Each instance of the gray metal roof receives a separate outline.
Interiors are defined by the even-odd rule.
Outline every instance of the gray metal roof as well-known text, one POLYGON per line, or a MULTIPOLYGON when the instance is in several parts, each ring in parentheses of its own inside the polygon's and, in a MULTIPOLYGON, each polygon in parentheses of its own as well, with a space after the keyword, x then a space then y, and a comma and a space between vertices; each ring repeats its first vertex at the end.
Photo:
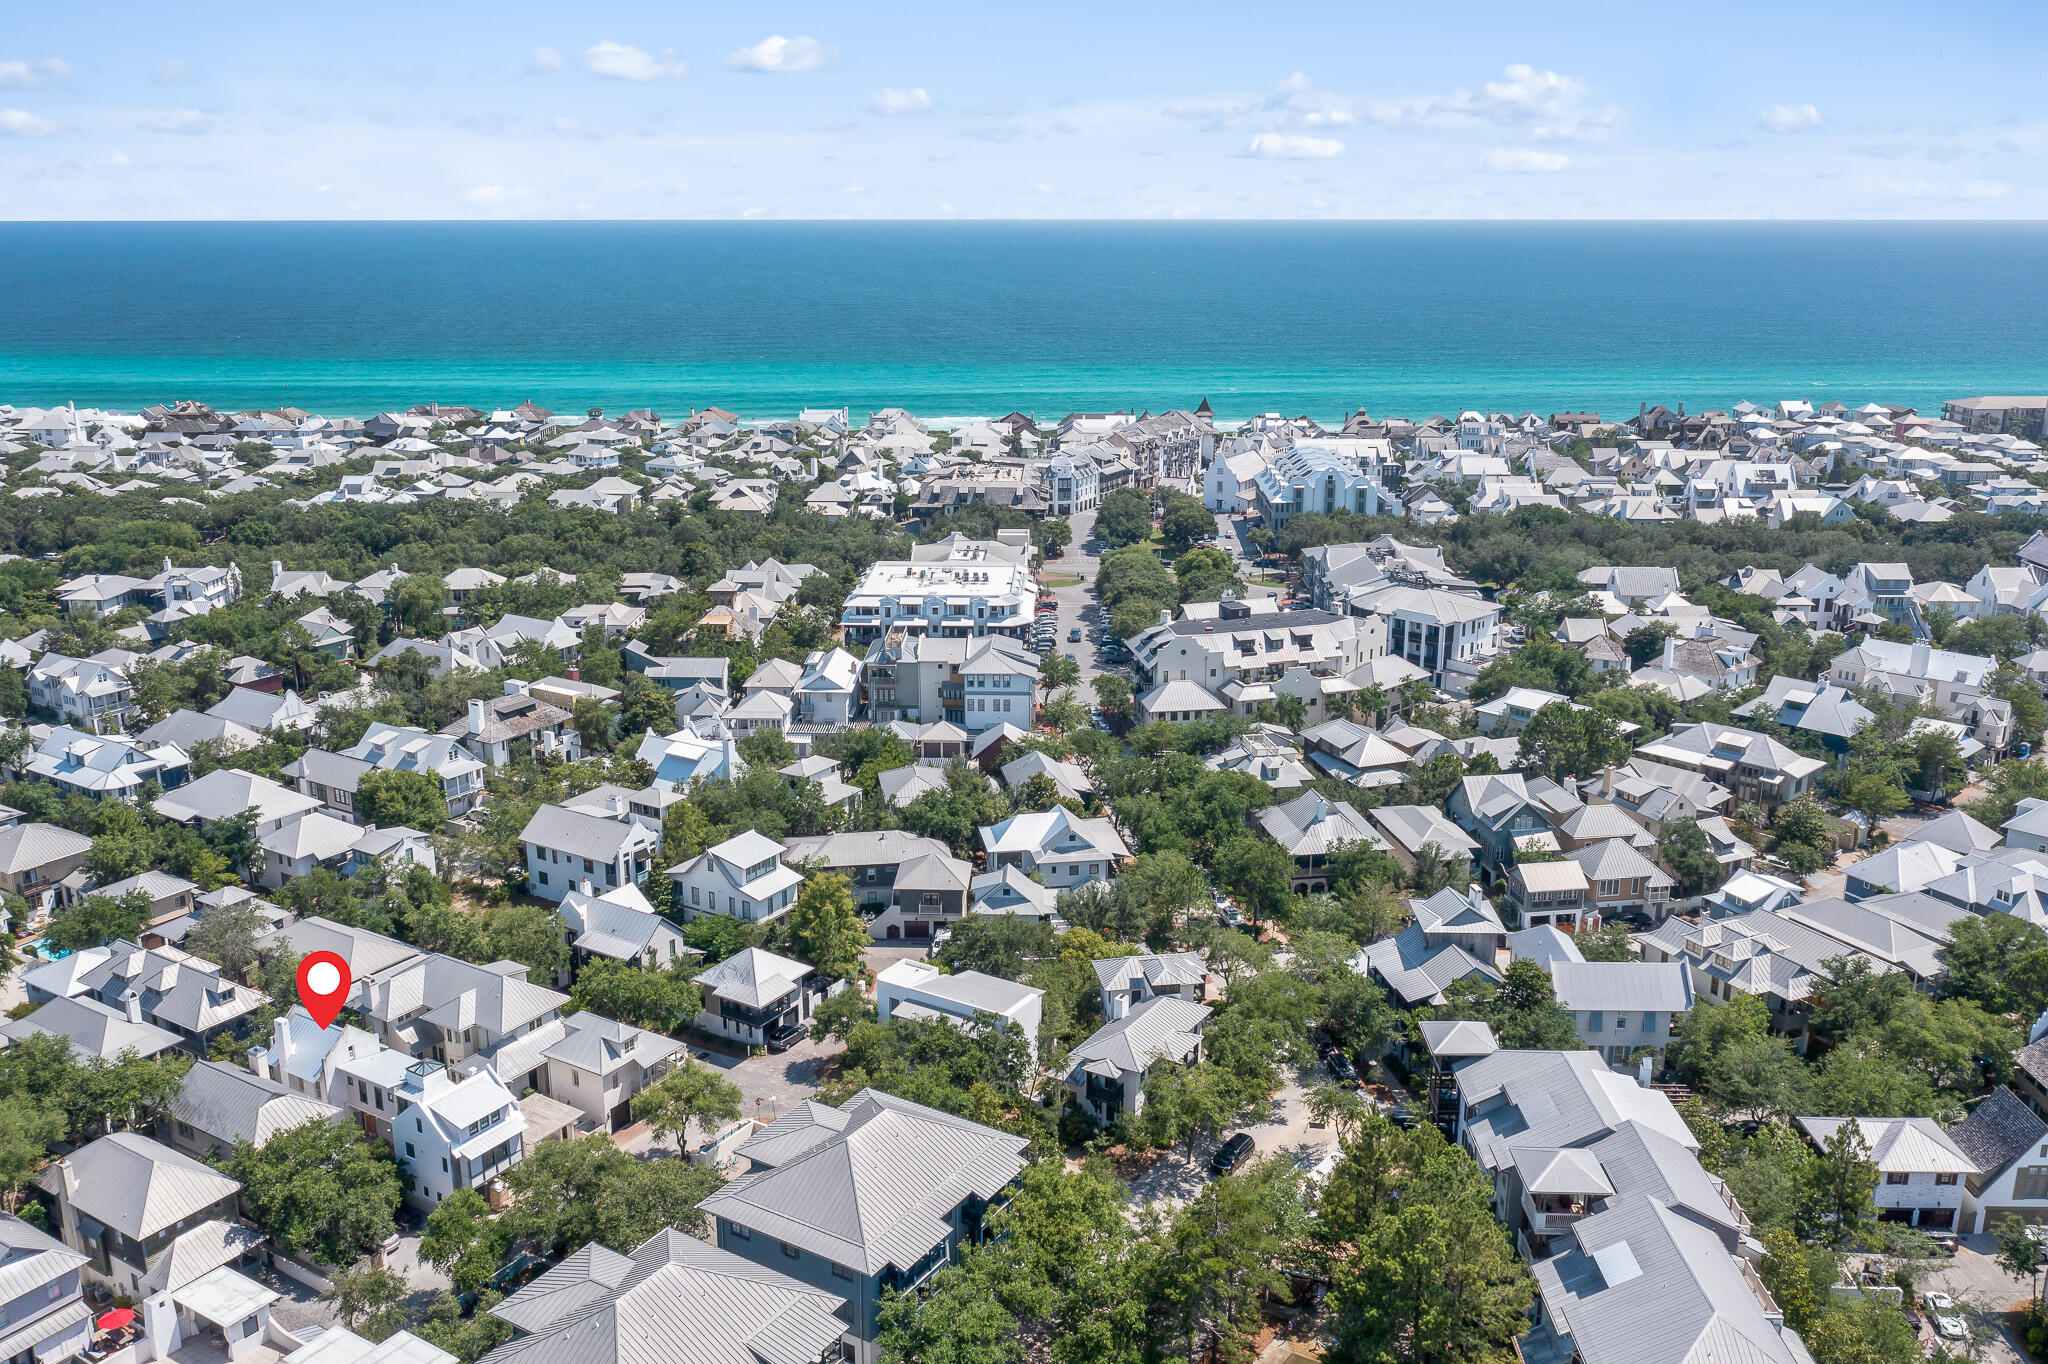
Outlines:
MULTIPOLYGON (((862 1091, 842 1106, 843 1127, 831 1130, 783 1164, 748 1173, 707 1198, 699 1207, 706 1213, 787 1242, 870 1276, 889 1266, 907 1269, 950 1238, 949 1214, 970 1196, 991 1199, 1021 1173, 1027 1140, 870 1089, 862 1091)), ((740 1150, 751 1156, 758 1137, 740 1150)))
POLYGON ((1761 1303, 1715 1233, 1645 1194, 1611 1199, 1606 1209, 1575 1224, 1569 1248, 1532 1266, 1552 1329, 1571 1339, 1583 1364, 1799 1364, 1808 1357, 1796 1338, 1765 1316, 1761 1303))
POLYGON ((210 1136, 232 1142, 248 1141, 259 1147, 276 1133, 311 1121, 338 1119, 342 1110, 242 1068, 213 1060, 193 1064, 170 1108, 171 1116, 210 1136))
POLYGON ((0 1036, 14 1041, 35 1035, 54 1035, 66 1038, 80 1058, 118 1059, 124 1052, 146 1057, 177 1046, 181 1040, 177 1034, 144 1022, 130 1022, 126 1016, 92 998, 58 997, 22 1018, 0 1022, 0 1036))
POLYGON ((11 1302, 55 1282, 64 1275, 85 1265, 89 1258, 11 1214, 0 1214, 0 1302, 11 1302))
POLYGON ((1157 1060, 1180 1061, 1196 1048, 1202 1028, 1212 1013, 1210 1006, 1169 996, 1153 996, 1132 1005, 1124 1016, 1107 1023, 1070 1051, 1070 1072, 1087 1068, 1090 1062, 1106 1062, 1122 1073, 1143 1075, 1157 1060))
POLYGON ((782 998, 800 985, 813 971, 808 964, 750 946, 692 977, 695 982, 704 986, 709 994, 750 1007, 758 1008, 782 998))
MULTIPOLYGON (((237 1193, 243 1186, 198 1161, 146 1137, 130 1132, 119 1132, 98 1139, 67 1157, 78 1188, 69 1201, 93 1218, 137 1240, 145 1239, 237 1193)), ((64 1171, 55 1163, 44 1171, 38 1182, 47 1193, 60 1194, 65 1188, 64 1171)))
POLYGON ((1556 960, 1549 966, 1555 998, 1562 1007, 1574 1011, 1653 1011, 1663 1013, 1682 1013, 1692 1006, 1689 970, 1683 962, 1653 963, 1639 961, 1599 962, 1556 960))

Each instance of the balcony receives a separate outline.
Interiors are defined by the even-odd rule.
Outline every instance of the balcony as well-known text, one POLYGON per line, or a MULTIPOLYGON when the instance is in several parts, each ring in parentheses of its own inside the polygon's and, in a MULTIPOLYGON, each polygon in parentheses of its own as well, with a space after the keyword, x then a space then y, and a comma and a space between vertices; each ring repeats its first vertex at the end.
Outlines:
POLYGON ((1590 1213, 1590 1198, 1576 1195, 1532 1195, 1525 1190, 1521 1197, 1521 1204, 1532 1233, 1539 1236, 1551 1236, 1565 1231, 1590 1213))

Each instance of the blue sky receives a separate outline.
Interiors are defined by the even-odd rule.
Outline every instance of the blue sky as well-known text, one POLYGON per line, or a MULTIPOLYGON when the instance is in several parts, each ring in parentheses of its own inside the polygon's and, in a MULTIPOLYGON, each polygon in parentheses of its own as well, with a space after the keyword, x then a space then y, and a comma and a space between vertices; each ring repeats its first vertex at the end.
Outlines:
POLYGON ((48 218, 1660 218, 2048 218, 2048 7, 2038 3, 1510 4, 1445 2, 775 5, 366 3, 314 6, 89 2, 5 9, 0 54, 0 216, 48 218))

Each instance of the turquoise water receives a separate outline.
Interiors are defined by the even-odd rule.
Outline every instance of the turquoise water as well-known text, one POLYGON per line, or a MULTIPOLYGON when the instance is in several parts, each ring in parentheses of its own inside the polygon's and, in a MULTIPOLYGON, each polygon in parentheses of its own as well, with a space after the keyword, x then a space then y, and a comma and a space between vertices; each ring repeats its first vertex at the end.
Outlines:
POLYGON ((1207 396, 1223 419, 1274 410, 1332 419, 1354 408, 1417 417, 1472 405, 1633 413, 1640 401, 1709 406, 1790 396, 1934 403, 1962 394, 2048 392, 2048 225, 2030 224, 59 224, 0 224, 0 401, 122 406, 193 396, 226 407, 290 404, 342 416, 432 400, 495 407, 531 398, 558 410, 649 405, 666 415, 716 403, 752 418, 793 414, 800 406, 907 407, 925 416, 1188 406, 1207 396))

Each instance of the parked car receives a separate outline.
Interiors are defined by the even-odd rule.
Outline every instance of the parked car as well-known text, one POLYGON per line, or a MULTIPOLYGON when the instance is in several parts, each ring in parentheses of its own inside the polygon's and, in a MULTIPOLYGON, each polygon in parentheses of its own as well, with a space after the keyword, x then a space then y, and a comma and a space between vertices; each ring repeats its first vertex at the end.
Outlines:
POLYGON ((1246 921, 1242 913, 1233 905, 1225 904, 1219 911, 1219 921, 1223 927, 1231 929, 1240 930, 1246 926, 1246 921))
POLYGON ((1931 1290, 1922 1294, 1922 1300, 1926 1307, 1933 1311, 1940 1312, 1951 1312, 1955 1306, 1953 1298, 1945 1292, 1935 1290, 1931 1290))
POLYGON ((1069 642, 1079 642, 1083 639, 1083 634, 1082 630, 1078 625, 1070 629, 1068 636, 1069 642))
POLYGON ((1245 1160, 1255 1149, 1253 1138, 1247 1133, 1239 1132, 1227 1137, 1211 1158, 1210 1169, 1212 1175, 1219 1176, 1227 1175, 1245 1160))
POLYGON ((1967 1338, 1969 1333, 1967 1323, 1960 1316, 1949 1314, 1935 1316, 1934 1320, 1937 1331, 1944 1338, 1953 1340, 1967 1338))
POLYGON ((1388 1120, 1398 1129, 1407 1130, 1416 1127, 1421 1121, 1420 1116, 1406 1105, 1396 1105, 1387 1111, 1388 1120))
POLYGON ((1326 1060, 1326 1067, 1333 1080, 1347 1087, 1354 1087, 1358 1081, 1356 1069, 1350 1059, 1341 1051, 1332 1053, 1326 1060))

